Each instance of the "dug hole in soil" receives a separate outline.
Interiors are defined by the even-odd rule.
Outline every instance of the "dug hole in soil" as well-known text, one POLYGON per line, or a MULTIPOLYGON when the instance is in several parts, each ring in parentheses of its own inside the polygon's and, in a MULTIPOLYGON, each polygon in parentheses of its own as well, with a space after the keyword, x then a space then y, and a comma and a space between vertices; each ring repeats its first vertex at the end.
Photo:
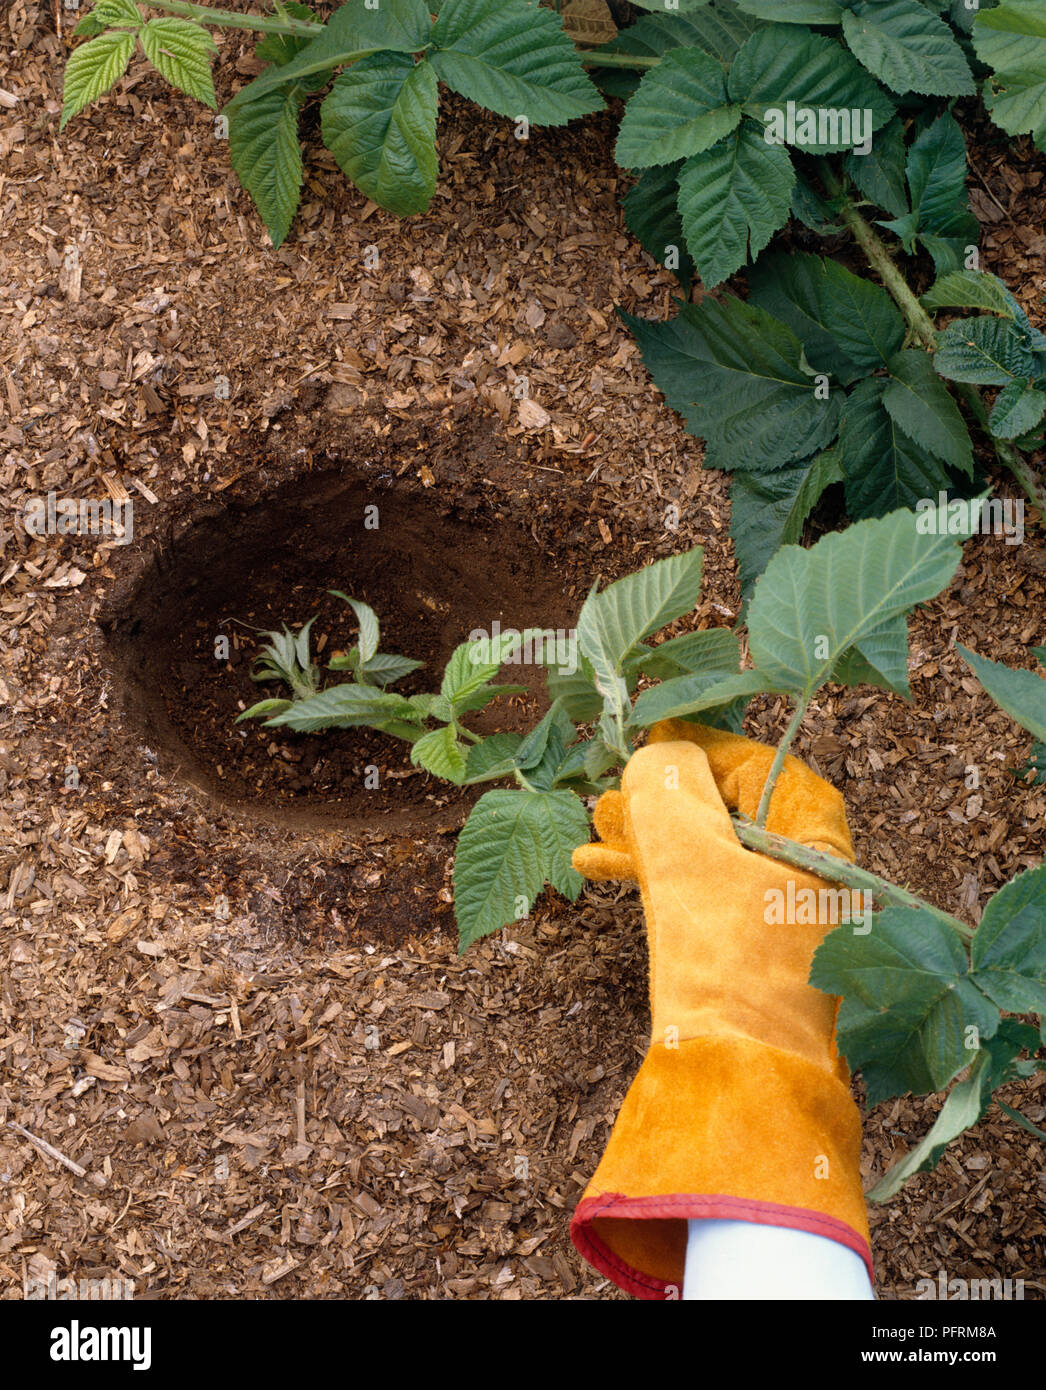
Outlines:
MULTIPOLYGON (((404 695, 438 688, 447 659, 472 632, 533 626, 569 631, 589 584, 584 558, 541 541, 532 511, 505 496, 503 511, 473 496, 461 504, 412 480, 331 465, 307 472, 258 499, 199 507, 173 536, 161 537, 118 584, 102 618, 122 719, 131 737, 156 757, 160 771, 247 821, 274 823, 291 830, 341 829, 351 838, 367 840, 375 829, 415 845, 425 842, 430 871, 417 882, 417 853, 394 849, 393 861, 409 858, 395 885, 360 909, 386 941, 430 926, 431 914, 448 904, 438 890, 449 872, 453 837, 484 788, 454 788, 411 765, 408 743, 370 729, 329 730, 307 735, 236 719, 256 699, 288 693, 275 683, 259 685, 249 675, 266 630, 299 626, 313 615, 312 652, 324 683, 339 683, 347 674, 322 670, 333 654, 355 644, 357 624, 352 608, 328 591, 337 588, 371 605, 381 624, 380 650, 411 656, 425 665, 395 686, 404 695)), ((547 707, 543 667, 524 664, 504 667, 498 683, 530 685, 530 694, 501 697, 468 721, 477 733, 530 729, 547 707)), ((334 893, 353 864, 332 865, 334 893)))

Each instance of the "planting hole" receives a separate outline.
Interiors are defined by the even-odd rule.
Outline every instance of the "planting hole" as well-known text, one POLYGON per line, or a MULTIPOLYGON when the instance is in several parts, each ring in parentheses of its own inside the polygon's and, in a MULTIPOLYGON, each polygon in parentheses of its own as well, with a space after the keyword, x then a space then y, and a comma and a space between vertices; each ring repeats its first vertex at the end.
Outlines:
MULTIPOLYGON (((532 520, 524 499, 502 518, 485 508, 461 512, 434 490, 325 472, 310 474, 258 503, 205 514, 154 557, 105 627, 124 694, 125 713, 164 770, 239 809, 274 819, 404 829, 423 824, 432 829, 459 825, 480 791, 450 787, 411 765, 407 743, 365 728, 299 735, 252 720, 236 725, 236 716, 260 698, 286 695, 284 688, 252 682, 249 672, 266 630, 286 623, 294 630, 314 615, 312 656, 324 669, 332 654, 355 645, 357 623, 350 607, 326 591, 338 588, 372 606, 381 622, 381 649, 420 659, 426 665, 393 687, 404 695, 438 688, 446 659, 474 630, 532 626, 568 631, 587 589, 585 570, 547 552, 530 531, 532 520)), ((468 721, 477 733, 530 728, 545 706, 540 695, 505 697, 468 721)), ((500 681, 543 687, 542 667, 505 666, 500 681)), ((348 673, 322 671, 325 683, 341 682, 348 673)))

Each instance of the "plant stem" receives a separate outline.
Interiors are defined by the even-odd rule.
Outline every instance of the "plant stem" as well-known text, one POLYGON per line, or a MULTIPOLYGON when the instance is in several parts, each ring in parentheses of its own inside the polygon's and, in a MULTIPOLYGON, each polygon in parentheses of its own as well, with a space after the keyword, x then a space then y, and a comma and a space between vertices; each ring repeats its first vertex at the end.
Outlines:
POLYGON ((797 734, 803 717, 807 709, 810 697, 807 695, 798 700, 795 711, 783 737, 777 747, 760 799, 755 820, 756 826, 762 829, 765 825, 775 784, 782 769, 789 748, 797 734))
POLYGON ((768 831, 746 818, 734 816, 733 821, 734 829, 740 841, 750 849, 783 861, 829 881, 839 883, 849 888, 869 892, 881 902, 898 907, 915 908, 931 914, 967 941, 973 938, 974 930, 959 919, 930 904, 909 891, 832 854, 816 850, 768 831))
POLYGON ((186 0, 143 0, 147 7, 157 9, 176 16, 223 28, 238 28, 270 33, 312 37, 324 32, 326 25, 288 17, 254 15, 213 8, 186 0))
MULTIPOLYGON (((841 209, 841 216, 900 309, 914 338, 933 354, 938 346, 935 324, 907 283, 884 242, 852 203, 845 201, 841 209)), ((999 463, 1013 475, 1029 500, 1046 520, 1046 486, 1029 463, 1023 459, 1013 445, 992 435, 988 423, 988 413, 977 387, 964 383, 954 383, 990 440, 999 463)), ((846 196, 844 184, 827 161, 821 161, 820 169, 827 191, 833 196, 846 196)))

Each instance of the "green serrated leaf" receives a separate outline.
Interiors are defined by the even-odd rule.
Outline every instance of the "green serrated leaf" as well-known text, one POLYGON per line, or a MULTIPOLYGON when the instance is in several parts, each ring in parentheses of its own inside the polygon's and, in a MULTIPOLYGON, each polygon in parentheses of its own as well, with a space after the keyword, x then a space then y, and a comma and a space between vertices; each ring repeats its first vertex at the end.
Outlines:
POLYGON ((882 653, 865 650, 862 644, 900 614, 936 595, 951 581, 962 554, 955 535, 949 536, 947 512, 937 511, 937 533, 927 534, 926 520, 908 511, 897 511, 885 517, 855 523, 842 532, 827 534, 808 550, 788 545, 777 552, 757 582, 748 617, 750 652, 757 668, 773 688, 807 697, 828 678, 845 652, 857 645, 895 687, 903 685, 907 671, 887 662, 882 653))
POLYGON ((99 0, 90 14, 107 26, 131 25, 136 28, 144 23, 144 17, 134 0, 99 0))
POLYGON ((512 775, 517 767, 517 753, 522 740, 521 735, 514 733, 499 733, 488 737, 470 747, 467 754, 465 783, 469 785, 512 775))
POLYGON ((842 392, 831 392, 828 401, 815 397, 815 384, 802 368, 802 345, 792 329, 757 306, 730 297, 719 304, 707 297, 699 303, 684 305, 675 319, 663 324, 620 315, 636 337, 646 366, 671 407, 684 415, 688 431, 706 440, 706 467, 758 471, 772 470, 810 456, 831 443, 838 431, 842 392))
POLYGON ((873 916, 871 930, 861 936, 849 924, 831 930, 815 953, 809 981, 818 989, 843 997, 837 1020, 837 1045, 852 1069, 862 1069, 870 1106, 904 1093, 922 1094, 943 1089, 972 1059, 967 1044, 971 1027, 981 1041, 991 1038, 999 1027, 999 1010, 973 985, 965 952, 957 936, 942 921, 922 909, 889 907, 873 916))
POLYGON ((973 472, 973 451, 969 433, 955 402, 934 369, 934 359, 921 350, 913 349, 896 353, 887 364, 890 378, 882 396, 883 406, 894 422, 906 435, 934 457, 970 476, 973 472))
POLYGON ((760 129, 747 119, 726 139, 687 160, 680 173, 678 205, 688 248, 704 284, 710 288, 721 283, 764 249, 774 233, 788 220, 795 175, 789 154, 783 146, 767 144, 760 129))
POLYGON ((96 11, 92 11, 81 18, 73 30, 73 36, 77 38, 93 38, 103 33, 108 27, 104 21, 98 18, 96 11))
POLYGON ((846 172, 865 196, 872 202, 888 211, 896 218, 907 214, 909 205, 905 171, 906 157, 904 122, 897 116, 878 132, 867 154, 848 153, 845 162, 846 172))
POLYGON ((845 385, 886 364, 904 342, 905 322, 884 288, 854 274, 835 261, 808 254, 780 252, 761 259, 749 274, 750 300, 788 325, 798 336, 812 365, 819 371, 833 375, 845 385))
POLYGON ((988 422, 990 431, 995 437, 1011 440, 1026 433, 1039 423, 1046 412, 1046 393, 1020 381, 1014 381, 1005 387, 998 395, 990 413, 988 422))
POLYGON ((381 0, 381 4, 370 8, 365 0, 348 0, 330 18, 323 33, 316 36, 289 62, 283 65, 274 64, 236 94, 224 109, 228 115, 238 106, 251 102, 292 80, 301 80, 331 71, 374 53, 388 51, 404 54, 421 52, 429 45, 432 27, 427 0, 381 0))
POLYGON ((1019 875, 993 896, 986 907, 971 944, 971 962, 977 987, 1002 1009, 1010 1012, 1046 1014, 1046 869, 1046 865, 1019 875))
POLYGON ((641 693, 633 708, 632 724, 646 728, 664 719, 683 718, 742 699, 746 701, 755 695, 773 689, 759 671, 748 670, 725 677, 719 673, 697 673, 668 680, 641 693))
POLYGON ((626 224, 648 253, 677 276, 684 288, 689 289, 694 273, 694 264, 687 248, 678 209, 678 176, 683 161, 646 169, 622 202, 626 224))
POLYGON ((379 727, 387 721, 397 719, 416 720, 418 714, 410 702, 401 696, 354 684, 334 685, 308 699, 297 701, 288 709, 268 721, 266 727, 285 726, 299 732, 314 732, 329 728, 360 727, 366 726, 379 727))
POLYGON ((63 90, 63 104, 59 127, 60 132, 74 116, 107 91, 124 75, 135 46, 135 34, 122 30, 111 30, 83 44, 73 52, 66 65, 63 90))
POLYGON ((982 1119, 990 1106, 993 1090, 1016 1077, 1015 1059, 1022 1048, 1035 1048, 1035 1030, 1005 1019, 996 1033, 976 1055, 967 1080, 957 1083, 951 1090, 939 1115, 927 1135, 867 1193, 868 1201, 884 1202, 893 1197, 910 1177, 917 1173, 934 1169, 949 1143, 982 1119))
POLYGON ((897 694, 908 701, 912 698, 906 675, 908 638, 906 617, 900 615, 888 620, 854 647, 844 652, 831 673, 831 683, 852 686, 870 684, 897 694))
POLYGON ((730 532, 740 575, 743 600, 750 599, 755 582, 779 547, 800 542, 804 523, 826 489, 843 478, 839 445, 835 445, 809 459, 771 473, 735 472, 731 484, 731 513, 730 532))
POLYGON ((957 649, 995 703, 1038 739, 1046 742, 1046 682, 1036 672, 1007 666, 980 656, 957 644, 957 649))
POLYGON ((434 68, 426 59, 416 63, 410 55, 390 52, 366 56, 337 78, 321 109, 322 139, 341 169, 373 201, 400 217, 426 211, 435 189, 438 167, 435 139, 438 104, 438 85, 434 68))
POLYGON ((363 671, 371 683, 384 687, 394 683, 413 671, 424 667, 424 662, 394 654, 384 653, 377 653, 363 665, 363 671))
POLYGON ((940 376, 953 380, 988 385, 1007 385, 1018 377, 1027 379, 1035 374, 1037 365, 1036 358, 1028 349, 1023 334, 1014 322, 996 317, 981 316, 977 318, 955 320, 938 335, 938 348, 933 358, 933 365, 940 376))
POLYGON ((908 436, 883 406, 883 396, 888 383, 883 378, 869 377, 857 383, 844 404, 840 434, 840 450, 846 490, 847 510, 854 519, 880 516, 899 508, 913 508, 921 498, 937 499, 939 492, 950 488, 952 480, 946 466, 908 436))
POLYGON ((952 240, 963 247, 977 244, 979 229, 977 221, 970 213, 966 186, 967 160, 965 141, 960 127, 951 114, 946 111, 916 137, 908 154, 906 166, 911 212, 897 220, 880 223, 896 234, 910 253, 913 249, 917 232, 932 248, 934 242, 945 243, 952 240))
POLYGON ((995 122, 1012 135, 1030 133, 1040 150, 1046 150, 1046 14, 1040 0, 1007 0, 994 9, 982 9, 977 15, 971 32, 976 55, 993 72, 984 88, 985 102, 995 122))
POLYGON ((985 309, 1011 320, 1015 318, 1020 306, 1002 280, 990 272, 964 269, 941 276, 921 298, 922 305, 928 309, 955 308, 974 308, 985 309))
POLYGON ((621 676, 625 660, 634 646, 646 636, 691 611, 700 598, 703 549, 697 547, 685 553, 654 562, 610 585, 601 593, 592 592, 582 607, 577 626, 578 643, 582 653, 590 662, 603 694, 621 676))
POLYGON ((673 48, 697 48, 718 61, 724 68, 728 68, 749 36, 764 26, 762 21, 741 11, 732 0, 711 0, 697 12, 665 12, 663 4, 647 6, 661 12, 643 17, 620 31, 616 39, 600 48, 600 52, 619 53, 643 57, 659 57, 673 48))
POLYGON ((361 601, 355 600, 342 590, 327 590, 330 595, 341 599, 351 607, 357 619, 358 625, 358 642, 361 664, 366 666, 377 653, 380 639, 380 625, 376 614, 372 608, 361 601))
POLYGON ((256 100, 236 108, 228 116, 229 149, 231 162, 241 182, 252 198, 276 248, 285 240, 298 209, 303 179, 303 171, 297 121, 306 94, 300 85, 292 83, 288 87, 272 90, 256 100))
POLYGON ((827 24, 835 26, 841 24, 844 7, 840 0, 784 0, 735 0, 740 9, 759 18, 791 24, 827 24))
POLYGON ((217 108, 210 60, 218 49, 208 31, 199 24, 168 15, 148 20, 139 33, 145 55, 161 75, 176 88, 201 101, 213 110, 217 108))
POLYGON ((864 68, 832 38, 799 29, 790 24, 771 24, 748 39, 730 69, 728 88, 730 101, 744 104, 745 111, 766 125, 765 138, 788 139, 786 115, 789 101, 793 105, 796 142, 811 153, 838 151, 866 145, 875 130, 885 125, 895 115, 895 106, 864 68), (861 129, 853 129, 852 115, 860 112, 861 129))
POLYGON ((958 96, 975 94, 975 84, 963 51, 948 26, 916 0, 863 0, 842 16, 843 33, 852 52, 866 68, 896 92, 906 95, 913 92, 925 95, 958 96))
POLYGON ((658 66, 648 71, 627 106, 619 131, 615 154, 618 163, 628 169, 670 164, 712 147, 741 121, 741 107, 727 102, 725 73, 718 62, 698 49, 668 50, 658 66))
POLYGON ((582 802, 570 791, 538 792, 496 790, 486 793, 474 807, 459 836, 454 868, 454 894, 461 952, 474 941, 510 923, 529 910, 547 880, 573 902, 579 894, 584 881, 571 864, 571 852, 589 839, 588 817, 582 802))
POLYGON ((569 718, 580 723, 593 721, 598 718, 602 708, 602 698, 594 687, 595 673, 590 663, 582 655, 576 671, 568 671, 563 668, 550 668, 547 680, 549 699, 558 702, 569 718))
POLYGON ((555 126, 604 108, 602 98, 582 67, 582 59, 556 15, 525 0, 450 0, 442 5, 431 36, 435 47, 430 59, 437 76, 453 90, 488 109, 511 119, 522 117, 539 126, 555 126))
POLYGON ((740 667, 740 649, 737 637, 730 629, 715 628, 686 633, 651 647, 643 646, 623 664, 626 677, 635 672, 640 672, 654 679, 670 679, 680 675, 701 671, 731 674, 740 667))
POLYGON ((458 741, 452 726, 447 724, 420 737, 411 747, 411 762, 416 766, 420 765, 433 775, 460 786, 466 778, 466 751, 458 741))

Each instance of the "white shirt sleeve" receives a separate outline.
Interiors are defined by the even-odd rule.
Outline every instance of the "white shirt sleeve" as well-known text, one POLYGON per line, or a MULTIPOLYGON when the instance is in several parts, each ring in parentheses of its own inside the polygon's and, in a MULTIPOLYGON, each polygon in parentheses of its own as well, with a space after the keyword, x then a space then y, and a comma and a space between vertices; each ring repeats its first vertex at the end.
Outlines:
POLYGON ((853 1250, 835 1240, 814 1233, 770 1225, 722 1219, 689 1219, 688 1239, 682 1300, 873 1300, 874 1295, 863 1259, 853 1250))

